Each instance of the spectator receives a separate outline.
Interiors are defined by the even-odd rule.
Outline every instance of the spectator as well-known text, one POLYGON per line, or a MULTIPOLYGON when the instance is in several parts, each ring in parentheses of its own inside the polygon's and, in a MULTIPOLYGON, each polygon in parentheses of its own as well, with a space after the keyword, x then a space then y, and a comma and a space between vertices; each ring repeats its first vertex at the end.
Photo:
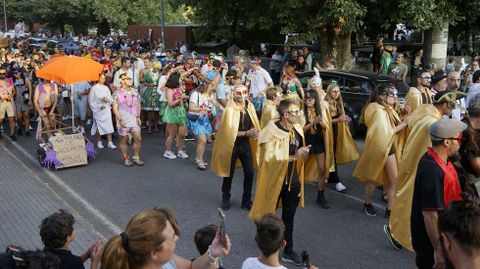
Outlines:
POLYGON ((11 245, 7 247, 6 253, 0 254, 0 268, 5 269, 15 269, 19 268, 26 269, 58 269, 60 264, 59 258, 53 254, 46 252, 42 250, 31 251, 27 251, 23 249, 16 246, 11 245))
POLYGON ((450 206, 439 215, 438 224, 438 228, 440 235, 440 243, 443 254, 443 258, 445 262, 445 268, 463 269, 462 268, 476 269, 480 268, 480 230, 477 228, 480 227, 480 208, 478 202, 468 201, 453 201, 450 206))
POLYGON ((404 54, 402 53, 398 53, 395 62, 390 64, 388 68, 388 74, 398 80, 405 82, 408 71, 408 67, 403 62, 404 54))
POLYGON ((380 62, 380 65, 379 74, 386 75, 387 75, 389 66, 393 61, 392 54, 391 54, 393 49, 392 46, 389 45, 384 48, 380 62))
POLYGON ((442 70, 437 70, 431 78, 431 89, 430 89, 433 94, 434 95, 439 92, 444 91, 447 89, 447 74, 442 70))
POLYGON ((478 70, 474 72, 472 76, 472 81, 473 83, 468 92, 467 95, 465 103, 469 106, 470 102, 476 95, 480 94, 480 70, 478 70))
POLYGON ((265 97, 265 92, 268 87, 273 87, 273 82, 269 74, 266 70, 261 67, 261 60, 257 58, 251 62, 251 69, 247 76, 247 81, 246 86, 249 87, 249 95, 251 99, 257 113, 261 113, 262 108, 265 97))
POLYGON ((313 69, 313 57, 311 52, 309 51, 308 47, 303 47, 303 54, 305 59, 306 65, 306 71, 312 71, 313 69))
POLYGON ((374 73, 378 73, 380 70, 381 65, 380 62, 384 48, 383 45, 383 38, 381 37, 377 37, 376 43, 373 48, 372 61, 373 67, 373 71, 374 73))
MULTIPOLYGON (((194 236, 194 242, 200 255, 204 255, 208 250, 209 246, 213 243, 213 241, 215 238, 218 229, 218 225, 211 224, 206 226, 205 226, 197 230, 194 236)), ((225 269, 221 265, 217 268, 220 269, 225 269)))
POLYGON ((282 56, 279 49, 276 49, 272 57, 270 64, 270 73, 274 84, 278 84, 279 82, 282 66, 282 56))
POLYGON ((43 219, 40 226, 40 237, 45 247, 44 250, 57 256, 60 260, 60 264, 59 269, 84 269, 84 262, 91 258, 91 268, 96 269, 101 255, 100 246, 101 248, 101 241, 97 240, 83 255, 79 256, 74 255, 70 250, 70 245, 76 238, 74 226, 75 221, 73 215, 72 215, 61 208, 59 211, 43 219))
POLYGON ((463 133, 463 138, 466 140, 462 142, 460 148, 460 152, 461 162, 462 166, 466 173, 470 174, 477 178, 480 177, 480 94, 477 94, 470 102, 467 110, 468 114, 463 118, 463 122, 467 123, 467 129, 463 133))
POLYGON ((449 57, 448 62, 450 62, 446 65, 445 70, 445 71, 447 74, 447 76, 450 72, 455 71, 455 58, 453 57, 449 57))
POLYGON ((223 246, 220 241, 220 235, 217 231, 215 238, 206 253, 192 262, 185 259, 179 256, 175 255, 175 243, 178 239, 179 233, 178 227, 173 214, 169 209, 162 207, 156 207, 155 209, 142 212, 135 214, 129 221, 125 231, 109 240, 105 246, 102 257, 102 269, 156 268, 171 269, 214 269, 218 268, 218 258, 228 255, 231 245, 228 235, 226 246, 223 246))
POLYGON ((411 64, 411 75, 412 73, 411 80, 412 82, 416 81, 416 77, 420 75, 424 70, 425 65, 424 60, 423 53, 424 53, 423 49, 419 49, 416 53, 414 57, 412 57, 411 64))
MULTIPOLYGON (((461 82, 460 73, 457 71, 452 71, 448 73, 447 78, 447 90, 452 91, 459 91, 461 82)), ((457 98, 456 103, 456 107, 453 111, 452 114, 452 118, 459 120, 463 118, 465 112, 465 108, 466 108, 464 95, 462 95, 462 98, 457 98)))

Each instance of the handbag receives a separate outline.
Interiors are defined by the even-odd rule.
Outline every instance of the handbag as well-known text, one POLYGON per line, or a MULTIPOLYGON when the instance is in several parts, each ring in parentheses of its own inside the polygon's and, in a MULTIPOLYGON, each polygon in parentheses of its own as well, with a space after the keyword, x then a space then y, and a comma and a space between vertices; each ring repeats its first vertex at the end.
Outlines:
MULTIPOLYGON (((195 121, 199 119, 200 117, 200 112, 193 112, 189 111, 187 114, 187 118, 192 121, 195 121)), ((200 94, 198 93, 197 106, 198 108, 199 104, 200 94)))

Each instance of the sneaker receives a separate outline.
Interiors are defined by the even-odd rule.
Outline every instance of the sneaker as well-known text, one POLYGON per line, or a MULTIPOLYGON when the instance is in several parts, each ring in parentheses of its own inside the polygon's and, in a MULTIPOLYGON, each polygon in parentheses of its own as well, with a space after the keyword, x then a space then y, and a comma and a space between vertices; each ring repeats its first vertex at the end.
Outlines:
POLYGON ((29 126, 29 131, 33 130, 35 129, 31 126, 29 126))
POLYGON ((293 251, 289 253, 283 252, 282 257, 281 256, 282 261, 294 264, 294 265, 301 266, 303 262, 302 259, 296 252, 293 251))
POLYGON ((130 161, 128 157, 127 158, 123 158, 123 164, 128 167, 133 166, 133 163, 130 161))
POLYGON ((189 156, 187 155, 185 151, 181 150, 180 149, 177 153, 177 156, 183 159, 188 159, 189 156))
POLYGON ((117 147, 112 143, 114 142, 108 142, 107 147, 110 149, 115 150, 117 147))
POLYGON ((375 209, 374 209, 372 204, 368 204, 364 203, 364 208, 363 206, 364 212, 367 216, 376 216, 376 212, 375 209))
POLYGON ((140 166, 144 166, 144 162, 141 160, 139 156, 133 156, 131 159, 131 160, 133 163, 134 164, 140 166))
POLYGON ((185 141, 195 141, 195 136, 188 134, 187 135, 185 138, 185 141))
POLYGON ((201 162, 199 162, 196 164, 198 169, 202 170, 206 170, 207 169, 207 165, 206 167, 205 163, 201 162))
POLYGON ((11 135, 10 137, 12 141, 17 141, 17 137, 15 135, 11 135))
POLYGON ((171 151, 165 151, 164 155, 163 156, 164 158, 172 160, 176 159, 178 157, 171 151))
POLYGON ((102 149, 104 149, 103 143, 99 141, 98 143, 97 141, 97 148, 102 149))
POLYGON ((336 189, 336 191, 341 192, 343 192, 347 189, 346 186, 345 186, 340 182, 338 182, 335 187, 336 189))
POLYGON ((208 166, 208 163, 204 161, 202 161, 196 158, 195 161, 195 162, 198 166, 199 163, 202 163, 206 166, 208 166))
POLYGON ((398 242, 392 237, 390 228, 388 224, 385 224, 384 227, 384 231, 389 241, 393 247, 397 250, 398 250, 402 249, 402 245, 398 242))

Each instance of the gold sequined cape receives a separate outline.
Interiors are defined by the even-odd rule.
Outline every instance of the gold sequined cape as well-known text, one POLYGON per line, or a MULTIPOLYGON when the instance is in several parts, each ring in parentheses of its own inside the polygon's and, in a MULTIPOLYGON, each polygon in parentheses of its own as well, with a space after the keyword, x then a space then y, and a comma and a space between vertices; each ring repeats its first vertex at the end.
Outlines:
POLYGON ((260 127, 263 129, 269 122, 273 120, 275 121, 279 119, 279 115, 277 111, 277 108, 274 102, 270 100, 266 100, 263 105, 262 110, 262 112, 260 122, 260 127))

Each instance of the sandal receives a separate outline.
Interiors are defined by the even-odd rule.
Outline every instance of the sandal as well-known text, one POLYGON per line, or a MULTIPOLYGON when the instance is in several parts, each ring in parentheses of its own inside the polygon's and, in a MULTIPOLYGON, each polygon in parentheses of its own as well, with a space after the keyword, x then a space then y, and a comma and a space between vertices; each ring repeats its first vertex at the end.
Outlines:
POLYGON ((128 157, 122 157, 124 166, 130 167, 133 166, 132 160, 131 162, 128 157))
POLYGON ((140 166, 143 166, 144 164, 144 162, 138 157, 134 157, 136 156, 132 157, 132 160, 133 164, 140 166))

